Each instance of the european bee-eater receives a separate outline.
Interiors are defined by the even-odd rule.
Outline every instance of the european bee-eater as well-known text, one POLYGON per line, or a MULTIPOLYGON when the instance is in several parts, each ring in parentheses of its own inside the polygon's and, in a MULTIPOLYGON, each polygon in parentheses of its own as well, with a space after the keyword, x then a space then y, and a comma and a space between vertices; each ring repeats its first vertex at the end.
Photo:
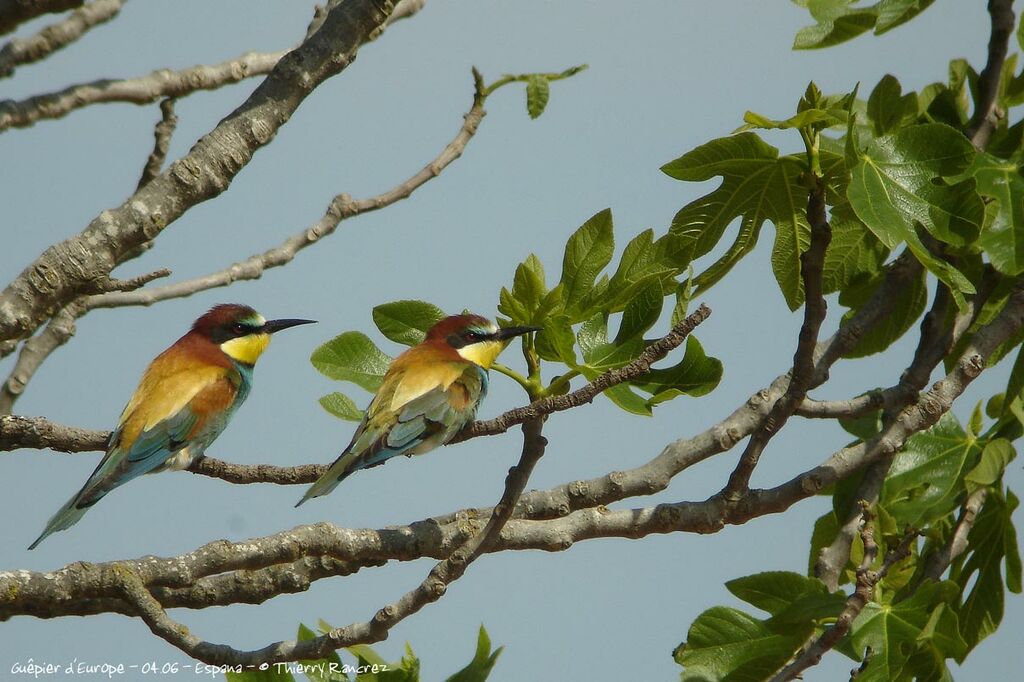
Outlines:
POLYGON ((274 332, 315 321, 298 319, 266 320, 249 306, 235 304, 216 305, 195 321, 190 330, 151 362, 122 414, 110 438, 106 454, 82 488, 49 521, 44 531, 28 549, 33 549, 51 533, 68 528, 77 523, 87 510, 113 489, 140 475, 165 470, 183 469, 203 456, 204 451, 222 432, 236 410, 247 397, 252 384, 254 364, 267 347, 274 332))
POLYGON ((349 445, 323 476, 310 487, 296 506, 312 498, 328 494, 347 476, 358 470, 379 465, 394 456, 421 454, 447 443, 464 427, 474 419, 477 408, 487 392, 489 368, 512 338, 533 331, 539 331, 540 327, 514 327, 498 328, 493 322, 477 315, 459 315, 445 318, 431 328, 423 342, 405 351, 392 362, 349 445))

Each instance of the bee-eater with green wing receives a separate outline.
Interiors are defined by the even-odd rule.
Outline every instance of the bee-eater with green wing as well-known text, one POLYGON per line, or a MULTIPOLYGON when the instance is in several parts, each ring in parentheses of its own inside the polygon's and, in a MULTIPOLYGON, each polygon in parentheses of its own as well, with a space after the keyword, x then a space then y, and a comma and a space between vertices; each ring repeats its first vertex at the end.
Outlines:
POLYGON ((310 487, 296 506, 312 498, 328 494, 347 476, 358 470, 379 465, 395 456, 421 454, 447 443, 474 419, 477 408, 487 392, 489 368, 512 338, 533 331, 539 331, 539 327, 497 327, 493 322, 477 315, 459 315, 445 318, 431 328, 422 343, 405 351, 392 362, 349 445, 323 476, 310 487))
POLYGON ((33 549, 51 533, 72 527, 88 509, 115 488, 140 475, 165 470, 184 469, 203 456, 205 450, 222 432, 251 389, 254 365, 269 343, 271 333, 315 321, 298 319, 266 320, 249 306, 223 303, 214 307, 195 321, 190 330, 151 362, 122 414, 110 438, 106 454, 82 488, 50 520, 42 533, 28 549, 33 549))

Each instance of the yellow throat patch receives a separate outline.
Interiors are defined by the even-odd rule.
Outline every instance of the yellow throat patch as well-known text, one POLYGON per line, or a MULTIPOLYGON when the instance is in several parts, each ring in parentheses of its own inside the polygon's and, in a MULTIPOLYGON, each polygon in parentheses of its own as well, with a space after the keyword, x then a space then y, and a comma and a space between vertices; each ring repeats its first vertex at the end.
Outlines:
POLYGON ((255 363, 270 343, 270 333, 256 333, 232 339, 220 344, 221 350, 234 360, 238 362, 251 365, 255 363))
POLYGON ((476 343, 457 349, 458 354, 463 358, 480 366, 485 369, 489 369, 498 356, 506 347, 507 343, 503 341, 490 340, 476 343))

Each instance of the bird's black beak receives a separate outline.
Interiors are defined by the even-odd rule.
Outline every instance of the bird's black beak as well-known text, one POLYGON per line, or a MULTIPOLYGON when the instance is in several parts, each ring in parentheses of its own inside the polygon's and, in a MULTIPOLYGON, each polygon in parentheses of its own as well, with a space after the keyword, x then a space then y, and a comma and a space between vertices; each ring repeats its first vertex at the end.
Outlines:
POLYGON ((497 340, 506 340, 532 332, 540 331, 543 327, 531 326, 516 326, 502 328, 495 332, 494 337, 497 340))
POLYGON ((313 320, 299 319, 279 319, 275 320, 269 320, 262 325, 261 331, 265 333, 272 334, 278 331, 300 325, 316 323, 317 321, 313 320))

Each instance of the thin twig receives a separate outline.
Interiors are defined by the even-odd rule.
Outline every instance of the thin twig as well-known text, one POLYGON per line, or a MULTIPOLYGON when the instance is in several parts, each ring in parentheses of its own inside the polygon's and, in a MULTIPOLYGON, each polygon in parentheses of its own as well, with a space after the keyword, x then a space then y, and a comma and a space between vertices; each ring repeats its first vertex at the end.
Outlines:
MULTIPOLYGON (((43 331, 24 342, 14 366, 0 388, 0 415, 9 415, 15 403, 24 391, 29 382, 50 354, 69 340, 76 332, 76 321, 84 307, 84 298, 79 298, 58 312, 50 321, 43 331)), ((0 436, 1 442, 6 433, 0 436)))
POLYGON ((89 30, 112 19, 120 12, 125 0, 95 0, 77 9, 66 18, 43 29, 31 37, 13 39, 0 49, 0 78, 11 76, 17 66, 40 61, 82 37, 89 30))
POLYGON ((758 430, 753 433, 722 493, 727 500, 738 500, 748 489, 750 479, 762 453, 770 440, 783 426, 803 401, 809 389, 815 386, 815 368, 814 357, 819 331, 827 313, 827 306, 823 294, 823 265, 828 245, 831 240, 831 228, 827 220, 825 209, 824 184, 817 178, 808 196, 807 216, 811 231, 811 239, 809 249, 800 255, 801 271, 805 294, 805 313, 794 358, 790 382, 785 394, 776 402, 758 430))
POLYGON ((287 52, 281 51, 270 53, 250 52, 228 61, 212 65, 201 65, 177 71, 162 68, 142 77, 119 79, 104 79, 73 85, 57 92, 38 95, 19 101, 10 100, 0 101, 0 130, 28 127, 41 120, 60 118, 80 108, 98 103, 121 102, 140 104, 149 104, 165 98, 179 98, 198 91, 216 89, 249 78, 270 73, 287 52))
POLYGON ((419 188, 442 173, 450 164, 461 156, 486 114, 484 107, 485 99, 482 83, 476 73, 473 103, 456 135, 437 156, 412 176, 383 193, 366 199, 355 200, 344 192, 332 198, 324 215, 314 224, 290 237, 278 246, 213 273, 163 286, 127 293, 100 295, 89 298, 88 309, 109 308, 141 305, 146 306, 169 299, 185 297, 214 288, 227 286, 238 281, 259 279, 266 270, 290 263, 299 252, 332 234, 343 220, 384 208, 410 196, 419 188))
POLYGON ((174 111, 175 99, 167 98, 160 102, 161 119, 154 127, 154 147, 147 159, 144 169, 136 189, 143 187, 160 173, 169 150, 170 142, 178 121, 174 111))
POLYGON ((819 663, 823 655, 836 646, 847 633, 857 617, 872 598, 876 586, 885 576, 894 564, 910 555, 910 546, 919 535, 914 531, 908 531, 897 548, 887 553, 880 568, 876 570, 871 569, 878 555, 878 546, 875 540, 871 514, 867 503, 861 501, 862 509, 859 521, 860 525, 860 534, 864 547, 864 556, 856 572, 856 587, 834 624, 828 628, 792 662, 772 677, 771 682, 787 682, 795 679, 805 670, 819 663))
POLYGON ((970 494, 962 506, 956 526, 953 533, 946 544, 926 559, 924 576, 938 582, 954 560, 966 550, 968 542, 968 536, 987 498, 988 488, 982 487, 970 494))

